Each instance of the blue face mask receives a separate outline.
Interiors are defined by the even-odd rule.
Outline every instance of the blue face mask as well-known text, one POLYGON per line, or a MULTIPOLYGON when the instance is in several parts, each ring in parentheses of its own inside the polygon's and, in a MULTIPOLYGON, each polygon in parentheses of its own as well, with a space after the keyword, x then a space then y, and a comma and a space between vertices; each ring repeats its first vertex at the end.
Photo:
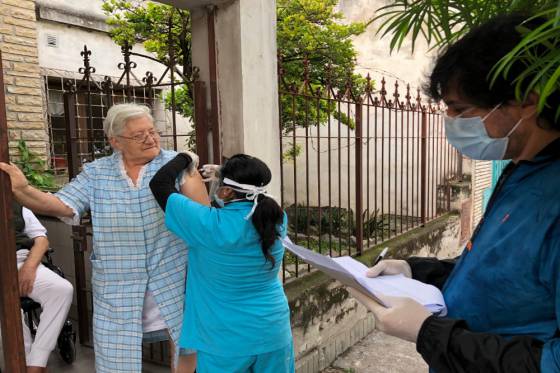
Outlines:
POLYGON ((500 160, 504 159, 507 149, 510 135, 515 131, 524 118, 520 119, 506 136, 501 138, 493 138, 488 135, 484 122, 500 105, 500 103, 484 117, 478 117, 465 118, 460 116, 454 117, 444 116, 446 136, 449 142, 462 154, 472 159, 479 160, 500 160))

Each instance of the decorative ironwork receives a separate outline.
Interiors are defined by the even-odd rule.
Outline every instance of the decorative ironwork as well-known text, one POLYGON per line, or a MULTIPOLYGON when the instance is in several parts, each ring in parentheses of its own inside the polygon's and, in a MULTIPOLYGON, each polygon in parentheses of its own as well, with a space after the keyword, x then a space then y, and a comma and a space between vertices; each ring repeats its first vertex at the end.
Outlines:
MULTIPOLYGON (((135 102, 144 104, 159 110, 169 110, 172 115, 154 115, 156 120, 165 121, 166 128, 161 141, 176 150, 180 150, 196 136, 196 148, 201 157, 202 162, 208 163, 208 135, 209 127, 206 121, 206 86, 197 81, 199 69, 191 67, 184 70, 191 74, 186 75, 176 67, 172 51, 168 60, 160 60, 154 57, 134 52, 130 45, 126 44, 121 47, 122 61, 116 62, 116 66, 121 73, 118 77, 105 76, 101 79, 95 76, 96 70, 91 61, 94 54, 85 44, 81 53, 83 65, 77 70, 81 77, 75 80, 67 79, 63 81, 66 134, 63 144, 66 152, 61 158, 67 163, 70 178, 79 172, 83 163, 106 155, 111 149, 104 135, 102 123, 107 111, 113 104, 121 102, 135 102), (177 129, 176 90, 183 85, 189 86, 188 92, 196 99, 195 105, 199 108, 198 115, 193 118, 196 131, 188 134, 179 134, 177 129), (152 71, 147 71, 142 75, 137 75, 142 61, 154 61, 163 66, 163 73, 156 77, 152 71), (167 101, 163 95, 168 93, 171 98, 167 101), (156 107, 155 102, 161 103, 156 107)), ((80 342, 87 345, 91 344, 89 331, 91 326, 91 321, 87 307, 91 291, 86 288, 84 260, 89 243, 85 234, 76 234, 77 230, 91 232, 90 222, 85 219, 79 227, 75 228, 73 236, 77 294, 80 320, 80 342)), ((160 364, 168 359, 167 354, 161 354, 160 364)), ((155 356, 152 350, 147 356, 155 356)), ((151 345, 148 349, 159 348, 151 345)))
MULTIPOLYGON (((461 157, 445 139, 440 104, 423 98, 419 89, 414 93, 410 85, 396 81, 391 89, 384 77, 376 81, 368 74, 362 81, 350 71, 344 79, 333 77, 334 68, 330 65, 325 66, 322 81, 310 81, 311 70, 316 77, 320 72, 314 71, 306 57, 294 71, 301 71, 301 77, 287 76, 283 58, 278 56, 281 150, 284 158, 281 165, 282 203, 289 216, 291 238, 328 255, 358 255, 363 251, 438 217, 449 210, 450 203, 448 189, 450 180, 461 177, 461 157)), ((299 276, 310 268, 300 264, 297 258, 288 256, 284 262, 284 281, 299 276)))
POLYGON ((79 72, 85 76, 85 77, 90 78, 92 74, 96 72, 96 69, 90 65, 90 62, 91 50, 88 50, 86 45, 84 45, 84 49, 80 54, 83 58, 84 63, 84 67, 80 68, 79 72))

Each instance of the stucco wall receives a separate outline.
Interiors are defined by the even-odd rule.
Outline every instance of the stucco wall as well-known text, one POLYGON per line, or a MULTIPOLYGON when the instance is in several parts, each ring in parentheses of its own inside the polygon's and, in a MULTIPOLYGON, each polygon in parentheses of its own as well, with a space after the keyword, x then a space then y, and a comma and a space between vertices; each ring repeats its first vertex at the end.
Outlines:
MULTIPOLYGON (((415 47, 415 51, 411 52, 411 38, 406 38, 401 49, 390 54, 390 37, 381 38, 376 32, 383 20, 378 20, 369 26, 366 32, 354 39, 354 46, 358 52, 357 65, 357 71, 365 73, 372 72, 377 75, 383 75, 387 78, 396 79, 402 82, 410 83, 414 87, 420 87, 425 76, 429 71, 435 51, 430 51, 426 43, 419 37, 415 47)), ((367 21, 376 15, 376 10, 392 2, 384 0, 340 0, 338 8, 344 14, 346 19, 350 21, 367 21)))

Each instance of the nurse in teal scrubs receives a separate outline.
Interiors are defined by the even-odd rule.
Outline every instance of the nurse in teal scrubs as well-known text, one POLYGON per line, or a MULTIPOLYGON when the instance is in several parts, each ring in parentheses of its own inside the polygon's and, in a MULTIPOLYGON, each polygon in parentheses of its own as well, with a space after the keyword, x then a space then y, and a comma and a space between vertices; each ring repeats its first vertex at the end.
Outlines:
MULTIPOLYGON (((189 165, 192 161, 188 155, 180 154, 159 170, 149 184, 156 199, 165 213, 165 223, 170 230, 185 241, 189 248, 189 269, 187 281, 187 294, 182 335, 179 343, 182 348, 195 349, 198 354, 197 372, 204 373, 263 372, 278 373, 295 371, 288 303, 278 276, 284 251, 280 239, 286 235, 287 219, 285 214, 277 203, 267 195, 265 187, 271 180, 271 173, 266 164, 254 157, 240 154, 229 159, 220 169, 220 186, 217 190, 215 198, 223 207, 219 208, 204 206, 179 193, 176 187, 177 178, 189 165)), ((201 183, 200 174, 185 178, 187 183, 201 183)))

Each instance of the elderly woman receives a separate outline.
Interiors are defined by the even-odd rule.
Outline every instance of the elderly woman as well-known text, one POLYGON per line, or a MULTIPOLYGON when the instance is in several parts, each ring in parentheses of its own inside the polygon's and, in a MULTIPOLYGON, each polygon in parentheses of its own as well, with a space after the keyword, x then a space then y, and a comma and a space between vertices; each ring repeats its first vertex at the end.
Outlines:
MULTIPOLYGON (((92 281, 94 308, 93 323, 96 371, 110 373, 127 372, 141 372, 142 346, 143 337, 153 341, 171 338, 172 348, 179 337, 182 321, 187 260, 187 249, 180 239, 167 230, 164 224, 164 216, 149 189, 149 182, 158 169, 174 157, 176 153, 160 149, 159 134, 147 107, 134 104, 118 104, 109 109, 104 124, 104 131, 115 153, 84 165, 81 173, 54 195, 42 192, 30 186, 21 171, 16 166, 0 163, 0 169, 10 174, 14 196, 21 204, 38 213, 58 217, 71 224, 77 224, 84 213, 90 210, 93 228, 92 281)), ((200 176, 195 169, 182 177, 195 179, 181 185, 181 192, 204 204, 209 204, 209 198, 200 176)))

